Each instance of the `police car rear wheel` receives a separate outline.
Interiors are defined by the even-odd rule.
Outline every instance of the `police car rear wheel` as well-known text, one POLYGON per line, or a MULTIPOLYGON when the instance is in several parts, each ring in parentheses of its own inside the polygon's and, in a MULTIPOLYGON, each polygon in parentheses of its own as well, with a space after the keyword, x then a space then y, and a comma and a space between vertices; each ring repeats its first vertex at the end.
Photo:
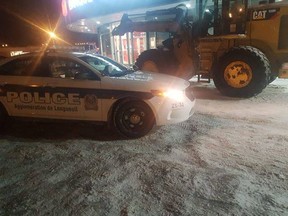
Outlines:
POLYGON ((135 100, 131 101, 125 101, 117 105, 115 109, 113 121, 114 122, 114 126, 120 134, 130 138, 137 138, 146 135, 153 127, 155 122, 153 113, 149 106, 144 102, 142 101, 138 101, 135 100))

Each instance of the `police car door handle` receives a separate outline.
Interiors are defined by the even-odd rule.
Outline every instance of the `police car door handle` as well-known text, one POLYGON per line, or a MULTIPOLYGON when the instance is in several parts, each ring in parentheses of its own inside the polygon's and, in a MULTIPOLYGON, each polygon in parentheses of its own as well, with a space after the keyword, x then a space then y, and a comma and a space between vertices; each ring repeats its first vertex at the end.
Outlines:
POLYGON ((51 83, 47 83, 42 86, 45 87, 55 88, 55 84, 51 83))

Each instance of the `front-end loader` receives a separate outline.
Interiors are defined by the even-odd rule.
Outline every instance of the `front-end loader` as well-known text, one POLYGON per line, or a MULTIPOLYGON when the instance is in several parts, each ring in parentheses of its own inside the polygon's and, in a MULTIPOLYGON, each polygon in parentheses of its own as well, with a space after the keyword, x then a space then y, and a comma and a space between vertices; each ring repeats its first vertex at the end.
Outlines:
POLYGON ((184 5, 179 5, 173 8, 151 11, 147 11, 142 17, 124 14, 119 25, 113 30, 112 34, 121 36, 128 32, 169 32, 171 37, 162 42, 163 46, 153 49, 146 50, 140 54, 135 63, 140 70, 171 74, 188 80, 198 74, 198 81, 213 79, 215 85, 222 94, 234 97, 250 97, 259 94, 267 85, 278 77, 288 79, 288 2, 268 2, 262 1, 254 5, 246 0, 215 0, 209 5, 207 1, 199 0, 197 10, 198 15, 192 15, 184 5))

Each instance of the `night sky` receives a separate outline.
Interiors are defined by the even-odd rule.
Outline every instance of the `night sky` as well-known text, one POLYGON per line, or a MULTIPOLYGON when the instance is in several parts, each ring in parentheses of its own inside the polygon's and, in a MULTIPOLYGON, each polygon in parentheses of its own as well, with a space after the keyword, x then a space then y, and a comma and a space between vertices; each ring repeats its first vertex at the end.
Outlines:
POLYGON ((39 27, 47 29, 47 27, 52 30, 55 26, 60 15, 60 7, 59 0, 0 0, 0 24, 1 28, 0 35, 0 43, 6 43, 10 45, 35 45, 42 44, 47 39, 47 35, 42 31, 27 22, 31 22, 39 27))
POLYGON ((32 24, 39 26, 41 28, 53 30, 57 25, 56 33, 64 39, 71 43, 76 42, 84 42, 87 38, 88 42, 91 37, 78 33, 74 33, 67 30, 62 23, 62 26, 56 23, 60 23, 61 11, 61 0, 0 0, 0 24, 1 28, 0 33, 0 44, 7 44, 10 46, 27 46, 40 45, 44 43, 49 39, 49 35, 41 30, 32 24), (34 23, 29 25, 29 22, 34 23))

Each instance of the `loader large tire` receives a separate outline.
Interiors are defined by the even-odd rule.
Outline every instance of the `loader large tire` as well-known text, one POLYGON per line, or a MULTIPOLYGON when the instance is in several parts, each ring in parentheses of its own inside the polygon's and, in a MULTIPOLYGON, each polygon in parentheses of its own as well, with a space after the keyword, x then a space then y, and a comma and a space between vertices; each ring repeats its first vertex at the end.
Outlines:
POLYGON ((158 73, 162 73, 166 74, 173 75, 175 76, 179 65, 177 61, 172 52, 168 51, 164 51, 160 49, 152 49, 144 51, 140 54, 136 60, 135 64, 139 70, 158 73))
POLYGON ((213 72, 213 77, 214 83, 218 90, 224 95, 234 97, 241 97, 246 98, 251 97, 258 94, 268 85, 271 72, 270 69, 269 62, 264 53, 257 49, 253 47, 247 46, 242 46, 233 48, 221 57, 218 62, 213 72))

